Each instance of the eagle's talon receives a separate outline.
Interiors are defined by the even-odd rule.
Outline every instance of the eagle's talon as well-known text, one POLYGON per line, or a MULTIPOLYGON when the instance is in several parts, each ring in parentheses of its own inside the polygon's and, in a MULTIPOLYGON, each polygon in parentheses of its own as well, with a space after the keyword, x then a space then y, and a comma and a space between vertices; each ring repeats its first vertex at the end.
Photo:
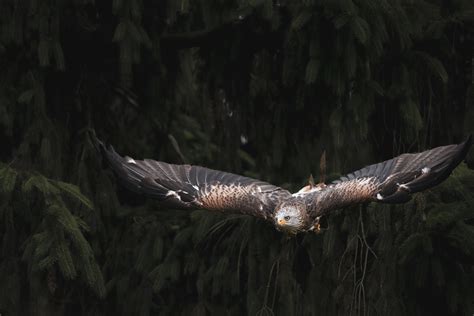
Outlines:
POLYGON ((321 228, 320 221, 320 217, 317 217, 314 222, 310 229, 308 230, 313 231, 317 234, 319 234, 321 233, 323 229, 321 228))
POLYGON ((321 227, 322 226, 318 223, 317 222, 314 226, 314 230, 316 234, 318 234, 322 232, 321 227))

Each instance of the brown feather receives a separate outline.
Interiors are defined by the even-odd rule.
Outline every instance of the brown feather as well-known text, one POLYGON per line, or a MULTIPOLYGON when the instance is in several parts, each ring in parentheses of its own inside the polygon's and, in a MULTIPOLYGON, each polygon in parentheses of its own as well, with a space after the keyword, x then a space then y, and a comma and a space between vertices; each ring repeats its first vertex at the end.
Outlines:
POLYGON ((238 212, 263 218, 270 219, 275 207, 280 201, 292 197, 290 193, 286 190, 262 181, 230 173, 223 172, 198 166, 170 164, 149 159, 141 160, 135 160, 129 157, 120 157, 112 147, 107 148, 96 138, 97 145, 122 183, 128 188, 136 192, 169 204, 175 208, 192 209, 200 208, 211 210, 220 210, 226 212, 238 212))
POLYGON ((437 147, 420 153, 404 154, 389 160, 363 168, 347 175, 320 190, 315 190, 306 194, 302 191, 302 196, 306 201, 313 216, 318 216, 332 210, 354 204, 375 201, 387 203, 404 203, 410 199, 410 194, 424 190, 434 186, 446 179, 466 155, 471 145, 471 136, 466 141, 460 144, 437 147))

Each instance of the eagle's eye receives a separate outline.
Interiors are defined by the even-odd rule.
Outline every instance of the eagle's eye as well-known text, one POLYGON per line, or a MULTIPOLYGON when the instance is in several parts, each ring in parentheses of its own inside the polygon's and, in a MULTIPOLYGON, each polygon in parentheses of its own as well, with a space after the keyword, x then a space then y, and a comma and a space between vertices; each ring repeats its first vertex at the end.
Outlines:
POLYGON ((288 216, 284 216, 284 220, 289 221, 290 220, 290 216, 286 215, 288 216))

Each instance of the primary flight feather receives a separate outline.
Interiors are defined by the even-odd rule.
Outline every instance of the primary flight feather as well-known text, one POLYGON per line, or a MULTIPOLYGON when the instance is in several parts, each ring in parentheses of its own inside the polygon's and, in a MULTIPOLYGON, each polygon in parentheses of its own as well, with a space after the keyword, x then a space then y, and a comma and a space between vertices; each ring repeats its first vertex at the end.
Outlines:
POLYGON ((278 230, 294 233, 319 229, 319 219, 330 211, 351 205, 373 201, 387 203, 403 203, 409 200, 411 194, 433 187, 447 178, 458 164, 464 159, 471 145, 471 136, 464 143, 437 147, 420 153, 404 154, 389 160, 368 166, 347 175, 329 184, 310 185, 293 194, 286 190, 266 182, 234 174, 210 169, 198 166, 170 164, 149 159, 139 160, 117 154, 111 146, 107 147, 94 136, 94 141, 124 186, 135 192, 164 202, 176 208, 217 210, 244 214, 258 217, 273 223, 278 230))

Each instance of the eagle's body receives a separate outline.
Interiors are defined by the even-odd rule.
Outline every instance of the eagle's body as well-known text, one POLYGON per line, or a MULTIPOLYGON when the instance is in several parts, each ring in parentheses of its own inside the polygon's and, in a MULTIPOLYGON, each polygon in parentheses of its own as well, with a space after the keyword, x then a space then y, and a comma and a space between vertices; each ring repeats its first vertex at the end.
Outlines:
POLYGON ((333 210, 355 204, 373 201, 388 203, 402 203, 410 200, 410 194, 435 186, 447 178, 455 167, 464 159, 471 145, 471 137, 459 145, 442 146, 419 153, 405 154, 380 163, 371 165, 347 175, 329 184, 310 185, 293 194, 286 190, 262 181, 234 174, 214 170, 198 166, 169 164, 148 159, 142 160, 135 160, 129 157, 122 157, 115 152, 112 147, 106 148, 99 140, 95 139, 96 143, 123 184, 131 190, 157 199, 175 208, 219 210, 226 212, 236 212, 259 217, 272 223, 280 230, 293 233, 318 230, 320 217, 333 210))

